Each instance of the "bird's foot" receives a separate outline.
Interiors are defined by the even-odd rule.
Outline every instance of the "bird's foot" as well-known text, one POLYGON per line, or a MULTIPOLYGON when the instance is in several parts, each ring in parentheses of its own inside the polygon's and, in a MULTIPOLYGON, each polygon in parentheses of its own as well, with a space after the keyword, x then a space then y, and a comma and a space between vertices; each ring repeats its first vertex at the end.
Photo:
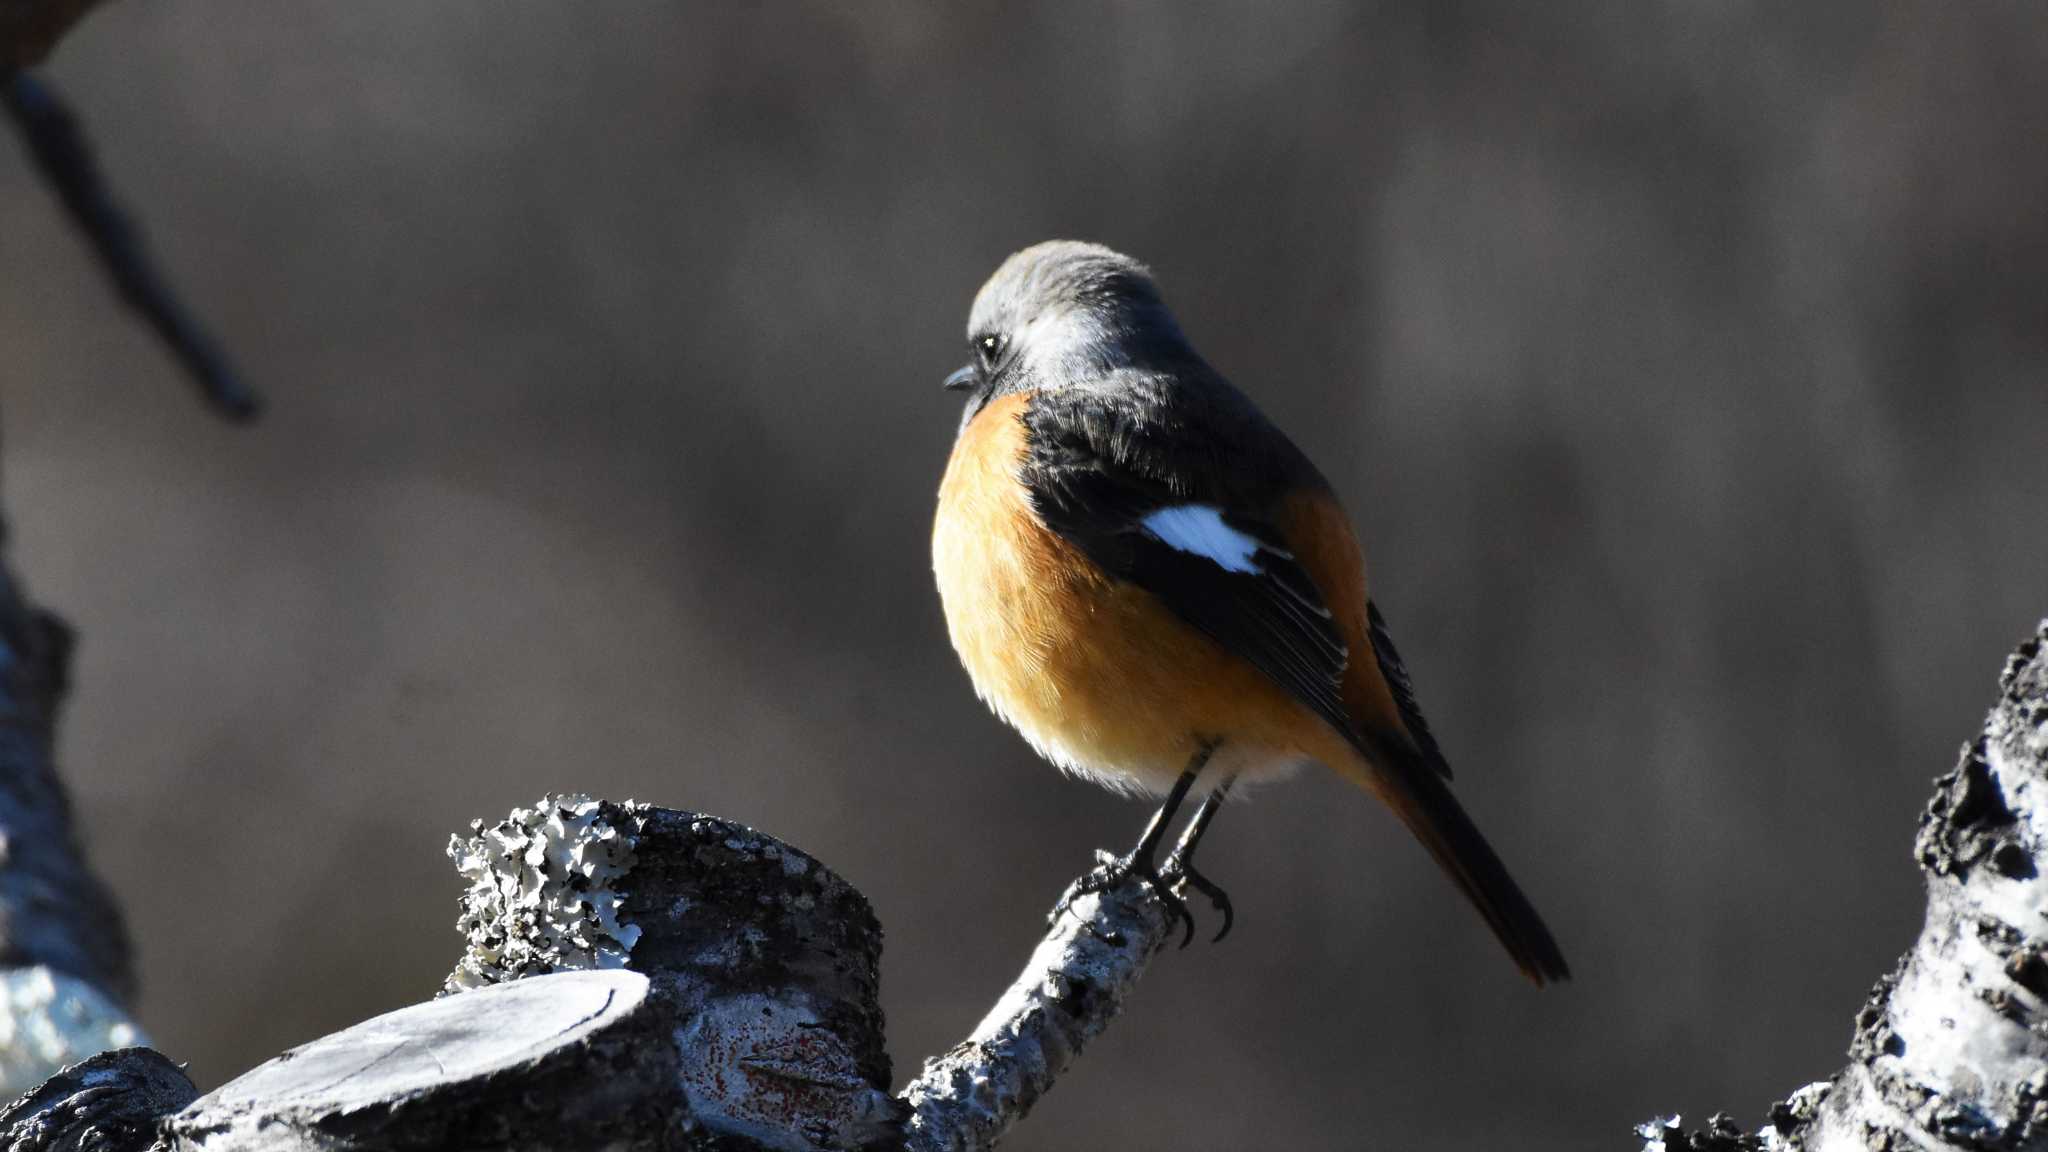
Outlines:
MULTIPOLYGON (((1184 927, 1183 947, 1193 939, 1194 923, 1185 903, 1174 891, 1174 886, 1151 860, 1139 858, 1136 854, 1120 857, 1098 852, 1098 865, 1073 883, 1055 905, 1049 917, 1051 923, 1070 910, 1074 902, 1083 896, 1107 891, 1133 879, 1144 885, 1166 907, 1169 932, 1176 923, 1184 927)), ((1121 944, 1121 939, 1105 939, 1106 943, 1121 944)))
MULTIPOLYGON (((1234 925, 1234 909, 1231 899, 1225 890, 1195 869, 1177 853, 1167 860, 1162 872, 1167 881, 1177 887, 1183 886, 1191 888, 1205 896, 1222 918, 1222 925, 1212 938, 1211 943, 1219 942, 1228 935, 1234 925)), ((1185 939, 1181 947, 1188 946, 1185 939)))

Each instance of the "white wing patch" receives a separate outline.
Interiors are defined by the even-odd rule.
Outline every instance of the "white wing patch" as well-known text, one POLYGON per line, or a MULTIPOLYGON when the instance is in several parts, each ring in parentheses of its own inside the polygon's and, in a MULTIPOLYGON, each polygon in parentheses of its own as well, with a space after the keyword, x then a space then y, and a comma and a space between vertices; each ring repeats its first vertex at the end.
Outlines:
POLYGON ((1224 523, 1220 509, 1211 505, 1187 504, 1161 508, 1145 516, 1140 524, 1148 534, 1176 550, 1205 557, 1229 571, 1252 574, 1264 571, 1252 559, 1265 546, 1257 539, 1224 523))

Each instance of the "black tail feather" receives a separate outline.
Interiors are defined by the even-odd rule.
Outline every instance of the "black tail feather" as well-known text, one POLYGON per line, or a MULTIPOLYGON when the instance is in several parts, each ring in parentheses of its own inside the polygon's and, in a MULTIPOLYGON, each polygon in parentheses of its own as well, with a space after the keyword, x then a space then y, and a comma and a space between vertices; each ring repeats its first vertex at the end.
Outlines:
POLYGON ((1570 979, 1570 969, 1548 927, 1438 773, 1423 765, 1413 765, 1397 779, 1388 781, 1389 799, 1397 813, 1476 908, 1526 976, 1538 985, 1570 979))

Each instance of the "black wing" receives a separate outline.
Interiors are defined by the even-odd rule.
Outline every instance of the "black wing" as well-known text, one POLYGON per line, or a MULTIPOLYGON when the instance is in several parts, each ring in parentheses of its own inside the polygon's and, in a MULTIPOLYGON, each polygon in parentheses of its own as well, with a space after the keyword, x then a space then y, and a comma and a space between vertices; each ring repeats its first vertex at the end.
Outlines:
MULTIPOLYGON (((1176 615, 1270 677, 1354 743, 1359 742, 1343 703, 1341 685, 1349 654, 1340 632, 1313 581, 1285 548, 1281 532, 1249 510, 1262 504, 1243 495, 1244 476, 1263 477, 1285 490, 1286 474, 1259 468, 1263 461, 1221 454, 1219 430, 1182 408, 1168 421, 1139 398, 1066 397, 1042 394, 1026 410, 1028 454, 1023 477, 1040 519, 1112 576, 1139 585, 1162 601, 1176 615), (1258 544, 1237 571, 1205 555, 1172 547, 1145 525, 1147 515, 1187 504, 1216 508, 1224 524, 1258 544), (1237 491, 1219 478, 1237 476, 1237 491)), ((1262 421, 1250 433, 1268 432, 1262 421)))
POLYGON ((1376 603, 1367 601, 1369 636, 1381 672, 1389 687, 1405 726, 1424 760, 1446 779, 1452 778, 1452 772, 1419 708, 1410 679, 1376 603))

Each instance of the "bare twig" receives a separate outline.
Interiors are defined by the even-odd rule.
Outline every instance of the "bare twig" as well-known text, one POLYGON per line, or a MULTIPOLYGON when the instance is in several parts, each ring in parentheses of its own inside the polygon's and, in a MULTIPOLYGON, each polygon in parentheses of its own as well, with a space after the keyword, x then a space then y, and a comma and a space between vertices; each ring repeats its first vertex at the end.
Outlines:
POLYGON ((149 324, 217 412, 232 421, 253 419, 260 409, 258 397, 243 382, 219 345, 182 303, 152 259, 137 228, 117 204, 100 171, 78 119, 48 82, 24 70, 6 81, 5 104, 40 171, 113 280, 123 300, 149 324))

